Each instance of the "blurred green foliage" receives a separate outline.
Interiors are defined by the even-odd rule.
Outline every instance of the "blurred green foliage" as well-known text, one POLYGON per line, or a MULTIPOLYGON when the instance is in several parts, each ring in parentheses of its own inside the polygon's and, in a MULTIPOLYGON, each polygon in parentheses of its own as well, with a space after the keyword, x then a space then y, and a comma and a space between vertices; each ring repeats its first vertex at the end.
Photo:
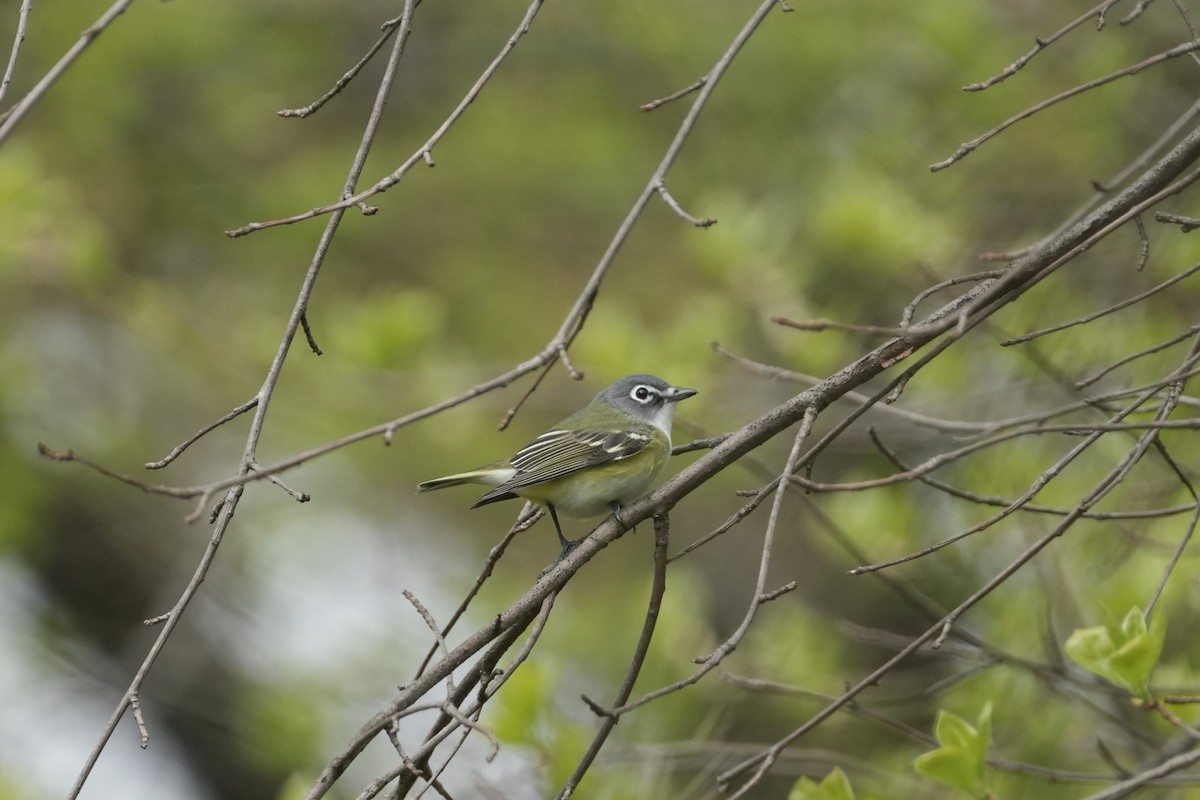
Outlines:
MULTIPOLYGON (((796 390, 714 356, 709 344, 816 377, 841 368, 874 342, 854 333, 801 334, 769 323, 771 315, 893 326, 910 298, 936 281, 989 268, 979 253, 1018 250, 1052 230, 1194 101, 1194 65, 1183 58, 1089 93, 1017 125, 951 169, 933 175, 927 166, 1031 103, 1136 62, 1188 38, 1172 4, 1156 4, 1133 25, 1084 26, 990 91, 964 95, 958 87, 994 74, 1081 11, 1064 0, 982 3, 802 2, 769 17, 725 77, 667 181, 688 212, 720 221, 697 231, 655 200, 621 253, 571 354, 587 377, 580 386, 556 368, 506 432, 495 427, 532 379, 397 432, 392 447, 360 443, 283 476, 314 499, 302 507, 266 484, 250 489, 217 564, 142 696, 153 744, 145 756, 127 720, 102 758, 93 798, 161 767, 172 782, 153 797, 300 797, 309 777, 409 674, 432 641, 399 590, 410 587, 444 622, 517 508, 466 510, 472 495, 411 496, 416 481, 508 453, 621 374, 646 370, 702 391, 680 414, 678 440, 733 430, 796 390)), ((316 207, 337 197, 382 69, 382 57, 316 115, 302 121, 273 115, 317 98, 367 49, 398 4, 212 0, 133 4, 0 147, 0 549, 12 669, 0 674, 0 697, 34 697, 40 710, 0 728, 0 798, 61 797, 152 640, 142 621, 170 608, 208 541, 205 525, 182 522, 192 508, 35 455, 40 440, 133 473, 259 390, 319 235, 321 220, 229 240, 223 230, 316 207)), ((676 130, 690 98, 644 114, 637 106, 690 84, 710 68, 752 9, 742 2, 547 4, 510 59, 424 165, 378 198, 375 216, 346 215, 307 312, 324 357, 296 342, 270 409, 259 460, 265 464, 452 396, 536 353, 555 331, 676 130)), ((1144 605, 1183 531, 1186 514, 1150 521, 1084 521, 959 622, 995 649, 919 654, 862 700, 922 731, 947 714, 1003 698, 1038 717, 998 714, 992 754, 1062 769, 1106 774, 1096 738, 1137 764, 1171 731, 1112 687, 1069 665, 1062 643, 1111 609, 1144 605)), ((766 606, 727 669, 835 696, 994 574, 1061 518, 1026 513, 957 546, 872 579, 846 570, 925 547, 997 511, 911 483, 870 492, 788 497, 770 578, 800 587, 766 606)), ((1006 350, 1000 339, 1086 314, 1146 289, 1198 260, 1191 239, 1147 222, 1151 259, 1138 273, 1139 237, 1123 230, 970 334, 909 384, 899 406, 951 419, 1001 419, 1073 401, 1069 384, 1194 323, 1198 278, 1092 326, 1006 350)), ((644 531, 604 553, 568 586, 535 653, 482 717, 503 743, 495 765, 477 758, 453 779, 515 798, 547 796, 569 775, 598 724, 577 695, 606 702, 623 676, 649 594, 649 537, 644 531)), ((580 790, 593 798, 709 796, 713 775, 803 723, 822 703, 748 692, 715 676, 627 717, 580 790)), ((523 4, 423 2, 363 185, 393 171, 438 126, 517 25, 523 4)), ((665 608, 635 696, 683 677, 739 624, 750 600, 765 514, 672 565, 665 608)), ((841 714, 798 743, 819 753, 782 759, 756 796, 777 797, 840 766, 860 799, 958 796, 910 770, 924 746, 868 719, 841 714)), ((936 477, 988 497, 1016 498, 1078 439, 1028 437, 937 471, 936 477)), ((672 514, 672 550, 707 534, 783 463, 785 444, 773 443, 694 494, 672 514)), ((36 4, 8 102, 20 97, 106 7, 104 0, 36 4)), ((483 624, 527 587, 554 552, 542 525, 518 539, 461 627, 483 624)), ((221 427, 152 481, 190 486, 234 471, 248 419, 221 427)), ((851 432, 816 463, 815 480, 860 481, 895 471, 862 433, 851 432)), ((1191 500, 1160 460, 1133 472, 1102 508, 1152 508, 1191 500)), ((1069 507, 1132 441, 1118 434, 1066 469, 1037 502, 1069 507)), ((913 464, 962 441, 876 414, 879 435, 913 464)), ((1155 674, 1164 686, 1194 688, 1200 664, 1189 637, 1166 637, 1155 674)), ((1078 798, 1080 785, 996 772, 988 784, 1000 797, 1078 798)), ((1119 369, 1102 387, 1140 386, 1178 363, 1183 345, 1119 369)), ((1187 580, 1172 581, 1157 612, 1190 631, 1200 603, 1187 580)), ((346 776, 356 787, 395 762, 380 750, 346 776)), ((12 40, 17 3, 0 6, 0 43, 12 40)), ((850 797, 832 776, 802 797, 850 797)), ((1172 451, 1192 446, 1181 431, 1163 436, 1172 451)), ((820 433, 851 406, 823 414, 820 433)), ((1196 571, 1189 551, 1177 574, 1196 571)))
POLYGON ((938 712, 935 725, 935 735, 940 747, 918 757, 914 762, 915 769, 924 776, 949 785, 977 800, 986 800, 993 796, 986 781, 986 761, 991 743, 991 727, 992 705, 989 701, 980 713, 975 725, 950 712, 943 710, 938 712))
POLYGON ((1165 626, 1159 617, 1155 617, 1155 624, 1149 627, 1141 610, 1133 606, 1118 626, 1098 626, 1074 631, 1064 644, 1064 650, 1070 657, 1086 669, 1127 690, 1142 699, 1150 699, 1149 681, 1160 656, 1165 636, 1165 626))
POLYGON ((854 795, 848 779, 843 771, 839 768, 834 768, 819 784, 806 777, 802 777, 796 784, 788 795, 788 800, 854 800, 854 795))

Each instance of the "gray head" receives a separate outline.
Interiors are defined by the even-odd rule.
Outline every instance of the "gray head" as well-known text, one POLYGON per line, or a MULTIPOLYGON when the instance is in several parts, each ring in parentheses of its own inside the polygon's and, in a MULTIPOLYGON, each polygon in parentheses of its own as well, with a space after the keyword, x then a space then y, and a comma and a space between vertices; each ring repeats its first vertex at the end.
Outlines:
POLYGON ((674 387, 662 379, 648 374, 635 374, 620 379, 597 395, 596 401, 605 400, 614 407, 631 414, 663 430, 669 437, 675 404, 698 393, 695 389, 674 387))

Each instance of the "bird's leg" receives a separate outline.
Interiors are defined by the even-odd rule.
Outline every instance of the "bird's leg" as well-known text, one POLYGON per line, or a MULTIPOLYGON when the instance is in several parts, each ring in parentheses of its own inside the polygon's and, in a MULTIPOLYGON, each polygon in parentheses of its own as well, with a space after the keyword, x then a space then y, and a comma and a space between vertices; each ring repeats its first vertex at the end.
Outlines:
POLYGON ((546 506, 555 526, 560 546, 560 552, 558 560, 564 559, 579 542, 566 539, 562 533, 561 528, 554 505, 547 503, 546 506))
POLYGON ((620 525, 628 531, 632 532, 636 532, 636 526, 630 528, 621 517, 620 513, 623 507, 618 501, 614 500, 609 502, 609 506, 612 511, 613 516, 620 525))

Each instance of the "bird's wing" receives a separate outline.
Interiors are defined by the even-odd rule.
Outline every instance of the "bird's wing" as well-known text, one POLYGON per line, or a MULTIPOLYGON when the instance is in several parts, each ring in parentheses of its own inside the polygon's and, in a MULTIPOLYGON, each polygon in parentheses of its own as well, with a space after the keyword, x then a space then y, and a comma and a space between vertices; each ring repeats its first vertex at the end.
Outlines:
POLYGON ((510 496, 513 490, 556 479, 583 469, 630 457, 643 450, 651 442, 651 434, 632 430, 614 429, 584 429, 580 430, 553 430, 546 432, 517 452, 508 462, 516 471, 513 477, 482 497, 475 505, 480 505, 510 496))

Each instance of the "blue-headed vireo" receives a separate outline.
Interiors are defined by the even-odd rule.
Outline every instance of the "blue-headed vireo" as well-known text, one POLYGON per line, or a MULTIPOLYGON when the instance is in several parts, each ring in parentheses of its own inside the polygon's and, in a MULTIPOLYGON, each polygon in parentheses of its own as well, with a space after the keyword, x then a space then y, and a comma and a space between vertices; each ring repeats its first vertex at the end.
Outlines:
POLYGON ((508 458, 469 471, 423 482, 417 487, 420 492, 465 484, 480 484, 494 488, 476 501, 472 508, 518 496, 545 505, 553 521, 564 554, 575 544, 563 536, 556 511, 575 517, 593 517, 610 509, 616 515, 622 507, 646 494, 667 463, 671 448, 671 426, 676 403, 697 393, 695 389, 678 388, 653 375, 639 374, 622 378, 598 394, 587 406, 565 419, 508 458))

